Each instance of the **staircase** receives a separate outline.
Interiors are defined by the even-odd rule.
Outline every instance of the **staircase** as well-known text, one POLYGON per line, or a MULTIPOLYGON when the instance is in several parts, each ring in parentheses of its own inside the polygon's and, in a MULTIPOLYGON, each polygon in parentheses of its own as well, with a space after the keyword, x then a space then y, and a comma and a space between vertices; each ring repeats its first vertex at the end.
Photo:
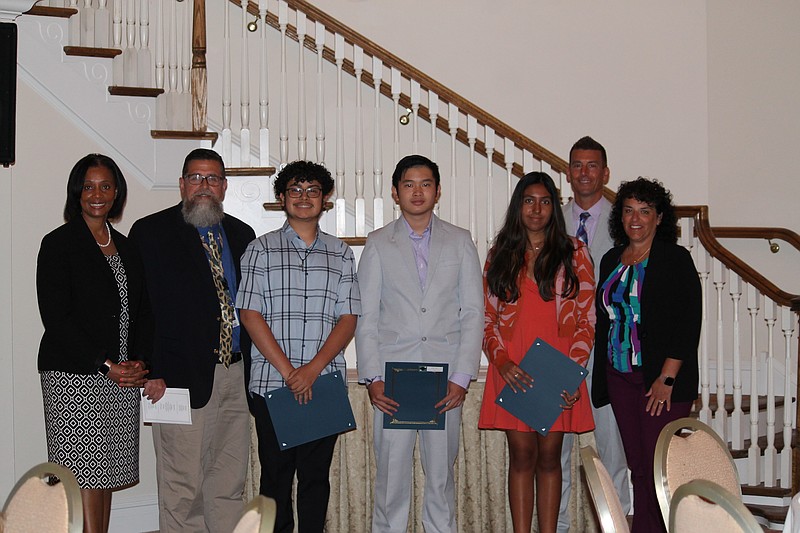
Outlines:
MULTIPOLYGON (((117 0, 110 4, 108 46, 88 45, 74 14, 91 17, 72 0, 73 8, 37 6, 20 19, 19 74, 107 147, 110 155, 134 169, 134 176, 152 189, 175 188, 174 170, 191 147, 213 145, 231 167, 226 210, 250 223, 259 234, 278 227, 283 220, 270 186, 275 168, 297 158, 313 159, 331 168, 336 180, 335 198, 321 223, 324 230, 359 246, 369 232, 395 217, 388 178, 395 160, 408 153, 425 153, 441 165, 444 196, 438 210, 441 217, 469 229, 483 258, 492 240, 516 178, 534 169, 549 173, 565 192, 567 162, 304 0, 262 0, 258 3, 208 2, 200 18, 192 14, 190 3, 165 0, 117 0), (214 23, 197 25, 204 17, 214 23), (152 87, 138 86, 151 79, 152 87)), ((730 445, 741 476, 746 503, 771 526, 781 522, 791 495, 800 489, 796 466, 798 316, 800 299, 778 288, 727 250, 718 239, 750 234, 759 238, 778 237, 800 250, 800 238, 790 230, 711 228, 706 205, 680 207, 681 244, 692 252, 703 286, 703 326, 700 348, 700 398, 696 406, 697 417, 712 426, 730 445)))

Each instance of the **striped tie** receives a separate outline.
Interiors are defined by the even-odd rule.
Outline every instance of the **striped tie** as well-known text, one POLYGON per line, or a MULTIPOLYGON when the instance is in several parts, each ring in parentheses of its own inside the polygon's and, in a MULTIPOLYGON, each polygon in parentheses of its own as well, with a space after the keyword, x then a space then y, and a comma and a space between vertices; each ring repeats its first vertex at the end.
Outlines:
POLYGON ((580 215, 580 223, 575 236, 585 244, 588 246, 588 235, 585 224, 587 219, 591 216, 589 212, 582 212, 580 215))

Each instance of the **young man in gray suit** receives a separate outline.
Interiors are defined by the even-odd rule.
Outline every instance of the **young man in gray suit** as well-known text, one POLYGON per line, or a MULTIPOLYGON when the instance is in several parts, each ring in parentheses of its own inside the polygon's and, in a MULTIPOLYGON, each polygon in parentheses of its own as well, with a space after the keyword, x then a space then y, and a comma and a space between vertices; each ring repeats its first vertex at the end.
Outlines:
POLYGON ((362 314, 356 329, 356 343, 359 378, 366 383, 374 410, 374 445, 377 470, 374 493, 372 533, 406 532, 410 502, 413 450, 418 434, 420 439, 420 456, 425 475, 422 523, 426 533, 456 533, 454 467, 458 449, 462 405, 471 379, 477 375, 480 358, 484 313, 481 269, 476 249, 467 231, 440 220, 432 213, 441 193, 438 165, 423 156, 409 155, 399 161, 392 176, 392 196, 403 214, 399 219, 370 234, 360 260, 358 275, 362 296, 362 314), (385 395, 383 377, 385 363, 401 361, 449 364, 448 392, 435 406, 447 416, 445 430, 383 429, 383 414, 395 412, 399 403, 385 395))
MULTIPOLYGON (((567 180, 572 187, 573 199, 562 207, 568 234, 574 235, 588 244, 594 263, 596 284, 603 282, 598 278, 600 262, 604 254, 613 247, 608 228, 608 220, 612 204, 603 197, 604 186, 608 183, 610 173, 607 163, 606 151, 602 145, 587 135, 579 140, 571 148, 567 180)), ((630 514, 631 504, 626 459, 613 411, 607 406, 597 409, 592 406, 596 428, 594 433, 598 452, 604 465, 610 473, 626 514, 630 514)), ((568 533, 570 529, 569 507, 571 490, 571 457, 573 446, 573 434, 565 433, 562 448, 562 494, 558 525, 558 533, 568 533)), ((591 392, 591 373, 595 355, 593 351, 588 362, 589 375, 587 384, 591 392)))

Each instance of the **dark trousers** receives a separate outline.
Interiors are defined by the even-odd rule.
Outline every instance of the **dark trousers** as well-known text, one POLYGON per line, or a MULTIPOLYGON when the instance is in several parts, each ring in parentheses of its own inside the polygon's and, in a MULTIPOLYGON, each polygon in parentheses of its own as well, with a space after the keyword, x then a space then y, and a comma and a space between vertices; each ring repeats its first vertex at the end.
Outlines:
POLYGON ((298 481, 297 492, 298 533, 322 533, 324 528, 330 493, 329 472, 337 435, 324 438, 282 451, 279 446, 271 419, 264 398, 253 394, 252 411, 255 418, 258 438, 258 450, 261 467, 260 494, 276 499, 277 512, 274 533, 291 533, 294 528, 292 501, 292 488, 296 472, 298 481))
POLYGON ((632 533, 651 533, 666 532, 665 522, 662 518, 656 494, 653 469, 656 444, 660 432, 669 422, 688 416, 693 402, 672 402, 670 411, 663 409, 659 416, 651 416, 645 409, 648 399, 645 395, 648 391, 645 386, 643 372, 620 373, 608 364, 607 369, 608 391, 615 417, 619 427, 628 465, 630 469, 634 496, 633 502, 634 510, 632 533))

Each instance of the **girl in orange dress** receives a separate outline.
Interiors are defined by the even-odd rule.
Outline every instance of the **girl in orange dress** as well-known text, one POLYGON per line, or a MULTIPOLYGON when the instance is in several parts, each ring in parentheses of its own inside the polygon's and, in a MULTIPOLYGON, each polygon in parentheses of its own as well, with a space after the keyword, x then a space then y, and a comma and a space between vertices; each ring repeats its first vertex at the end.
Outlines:
POLYGON ((559 206, 559 194, 551 178, 546 173, 532 172, 522 177, 513 192, 505 221, 490 251, 484 271, 485 321, 483 349, 490 361, 479 421, 480 429, 498 429, 506 432, 509 449, 509 500, 515 532, 530 532, 535 500, 538 508, 539 531, 546 533, 556 531, 561 489, 561 451, 563 432, 584 432, 594 429, 590 401, 584 382, 577 391, 562 391, 563 411, 548 434, 544 437, 496 404, 494 400, 507 383, 516 393, 535 386, 536 376, 530 376, 517 365, 538 336, 581 365, 586 366, 593 345, 595 319, 593 266, 588 250, 583 243, 567 235, 563 215, 559 206))

